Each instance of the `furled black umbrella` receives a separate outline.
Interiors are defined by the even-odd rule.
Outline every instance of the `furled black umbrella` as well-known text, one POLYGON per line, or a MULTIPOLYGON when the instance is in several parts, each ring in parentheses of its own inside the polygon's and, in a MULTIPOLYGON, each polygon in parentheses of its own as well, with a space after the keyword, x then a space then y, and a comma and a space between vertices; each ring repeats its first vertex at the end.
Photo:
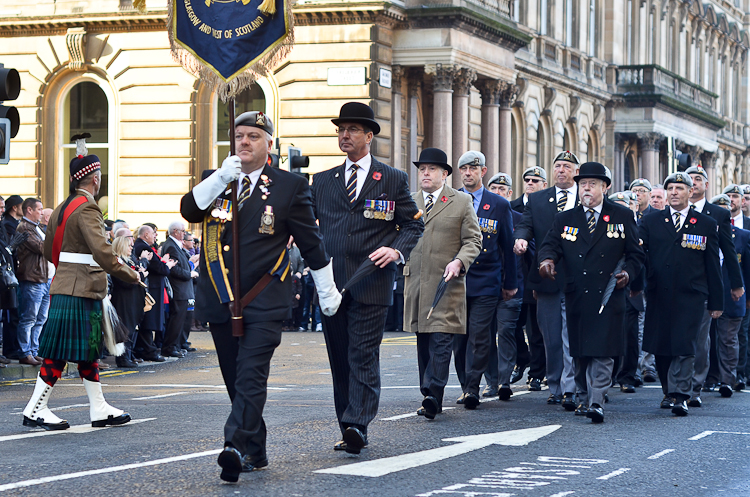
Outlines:
POLYGON ((603 295, 599 312, 600 315, 603 312, 604 308, 608 302, 613 292, 617 282, 615 275, 619 274, 622 270, 626 261, 624 255, 618 262, 608 282, 603 295))
POLYGON ((446 290, 448 283, 443 276, 441 279, 436 291, 436 293, 431 307, 429 311, 426 319, 429 320, 434 309, 437 305, 440 300, 443 296, 446 290))
MULTIPOLYGON (((373 273, 378 268, 371 259, 366 258, 357 269, 345 284, 341 291, 342 295, 350 288, 367 276, 373 273)), ((394 241, 398 234, 397 230, 392 230, 380 241, 378 248, 385 246, 389 246, 394 241)))

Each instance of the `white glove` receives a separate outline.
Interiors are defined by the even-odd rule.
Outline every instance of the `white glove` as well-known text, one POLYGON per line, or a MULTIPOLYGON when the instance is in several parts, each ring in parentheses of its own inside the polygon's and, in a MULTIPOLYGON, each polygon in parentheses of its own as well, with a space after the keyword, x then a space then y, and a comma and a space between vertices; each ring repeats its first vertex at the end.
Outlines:
POLYGON ((335 284, 331 259, 330 263, 319 270, 310 270, 318 293, 321 310, 325 316, 333 316, 337 311, 342 301, 342 297, 335 284))
POLYGON ((221 193, 229 183, 238 179, 241 171, 241 159, 235 155, 229 156, 223 161, 222 166, 219 170, 194 187, 192 191, 197 207, 202 210, 207 209, 211 204, 221 193))

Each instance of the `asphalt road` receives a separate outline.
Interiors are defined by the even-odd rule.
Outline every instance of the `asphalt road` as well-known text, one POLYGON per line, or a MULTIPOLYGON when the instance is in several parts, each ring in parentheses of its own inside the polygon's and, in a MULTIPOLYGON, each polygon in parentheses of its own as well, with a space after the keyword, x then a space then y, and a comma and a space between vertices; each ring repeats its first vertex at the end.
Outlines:
POLYGON ((268 468, 241 476, 239 484, 222 484, 215 456, 223 444, 223 424, 231 408, 208 333, 194 333, 190 338, 199 351, 185 359, 133 371, 116 369, 102 373, 105 397, 111 404, 129 411, 134 421, 121 427, 91 429, 85 392, 78 379, 62 379, 55 388, 49 405, 74 427, 64 432, 46 432, 21 426, 21 412, 34 388, 30 382, 0 383, 0 495, 140 495, 222 496, 247 495, 280 496, 686 496, 750 496, 750 425, 750 392, 741 392, 726 400, 713 393, 704 395, 704 406, 679 419, 657 407, 662 396, 659 387, 639 388, 637 394, 623 394, 612 388, 601 426, 545 403, 547 392, 526 392, 523 381, 515 385, 516 394, 507 402, 491 399, 472 412, 452 403, 460 392, 454 375, 447 389, 446 411, 431 422, 413 414, 420 404, 414 338, 407 334, 388 334, 380 351, 383 387, 379 415, 369 428, 370 445, 359 457, 331 450, 340 436, 333 407, 331 380, 322 333, 286 333, 272 364, 265 418, 268 428, 268 468))

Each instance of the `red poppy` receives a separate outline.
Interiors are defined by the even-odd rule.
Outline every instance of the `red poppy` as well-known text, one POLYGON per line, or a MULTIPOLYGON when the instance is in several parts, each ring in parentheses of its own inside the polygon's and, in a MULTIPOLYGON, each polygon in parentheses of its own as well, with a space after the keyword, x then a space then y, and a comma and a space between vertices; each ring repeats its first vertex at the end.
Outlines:
POLYGON ((610 220, 610 219, 609 215, 605 215, 604 217, 603 215, 603 219, 605 222, 609 222, 610 220))
POLYGON ((490 209, 490 205, 488 204, 484 204, 483 208, 484 210, 488 210, 490 209))
POLYGON ((374 180, 378 181, 382 178, 382 174, 379 172, 374 172, 372 177, 373 177, 374 180))
POLYGON ((697 219, 695 218, 690 218, 689 222, 692 224, 695 224, 697 221, 697 219))
POLYGON ((441 199, 441 200, 443 203, 447 202, 447 197, 445 196, 444 195, 441 199))

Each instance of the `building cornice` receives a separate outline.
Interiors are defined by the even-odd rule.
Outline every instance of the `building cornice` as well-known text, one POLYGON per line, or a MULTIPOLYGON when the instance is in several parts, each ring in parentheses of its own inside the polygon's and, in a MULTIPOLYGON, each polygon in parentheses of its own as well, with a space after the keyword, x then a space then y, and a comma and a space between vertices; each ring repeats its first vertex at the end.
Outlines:
POLYGON ((166 30, 166 11, 141 14, 129 12, 91 15, 47 16, 6 18, 0 21, 0 37, 43 36, 65 35, 68 29, 78 27, 84 27, 87 32, 104 32, 153 31, 166 30))

